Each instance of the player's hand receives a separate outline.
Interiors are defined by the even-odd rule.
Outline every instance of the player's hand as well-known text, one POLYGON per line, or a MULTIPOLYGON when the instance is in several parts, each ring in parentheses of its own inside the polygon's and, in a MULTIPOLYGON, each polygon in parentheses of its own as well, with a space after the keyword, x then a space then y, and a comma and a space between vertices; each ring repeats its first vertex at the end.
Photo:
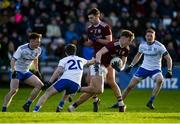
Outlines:
POLYGON ((128 66, 125 70, 126 73, 129 73, 131 71, 132 67, 133 66, 128 66))
POLYGON ((97 40, 97 37, 94 35, 93 35, 89 37, 90 40, 94 42, 98 41, 97 40))
POLYGON ((17 71, 13 71, 12 74, 12 79, 14 79, 18 78, 18 74, 17 71))
POLYGON ((165 76, 165 78, 172 78, 172 70, 168 70, 168 71, 165 76))
POLYGON ((38 78, 42 80, 42 76, 40 72, 39 71, 35 71, 34 73, 38 78))
POLYGON ((94 67, 95 72, 98 72, 99 71, 100 65, 99 63, 96 63, 95 62, 94 67))
POLYGON ((120 63, 116 61, 110 65, 118 72, 120 72, 119 64, 120 63))

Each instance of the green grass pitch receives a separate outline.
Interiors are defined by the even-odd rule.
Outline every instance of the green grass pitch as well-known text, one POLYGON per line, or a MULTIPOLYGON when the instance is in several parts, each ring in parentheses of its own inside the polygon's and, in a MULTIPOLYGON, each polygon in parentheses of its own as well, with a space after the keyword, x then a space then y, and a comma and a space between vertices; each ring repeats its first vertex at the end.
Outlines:
MULTIPOLYGON (((116 102, 116 99, 111 89, 105 89, 105 92, 99 96, 101 100, 99 113, 92 112, 92 99, 86 102, 77 108, 75 112, 71 113, 67 112, 67 107, 72 103, 66 102, 64 109, 62 113, 56 113, 55 110, 58 103, 61 98, 62 94, 58 94, 50 98, 44 105, 41 109, 39 113, 31 113, 33 112, 27 113, 23 112, 22 106, 25 102, 31 90, 32 89, 26 88, 20 88, 20 89, 16 96, 14 97, 12 102, 8 109, 8 112, 4 113, 0 112, 0 123, 180 123, 180 91, 169 90, 169 91, 165 90, 161 91, 159 95, 155 100, 154 104, 157 110, 149 110, 145 105, 148 100, 152 90, 136 90, 132 91, 125 101, 128 110, 124 113, 119 113, 117 109, 111 109, 109 108, 112 104, 116 102)), ((1 107, 4 96, 9 90, 1 88, 0 91, 0 103, 1 107)), ((31 112, 34 107, 37 100, 31 105, 31 112)), ((76 100, 80 94, 79 92, 72 100, 76 100)))

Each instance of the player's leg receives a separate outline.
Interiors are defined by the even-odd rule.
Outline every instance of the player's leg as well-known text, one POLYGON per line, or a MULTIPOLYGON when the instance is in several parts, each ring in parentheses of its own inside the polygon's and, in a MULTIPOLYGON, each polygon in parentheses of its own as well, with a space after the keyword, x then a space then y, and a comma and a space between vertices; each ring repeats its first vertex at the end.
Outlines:
POLYGON ((2 107, 2 112, 6 112, 7 110, 7 108, 11 102, 11 101, 13 97, 17 92, 19 87, 19 79, 11 79, 10 86, 10 90, 4 98, 3 104, 2 107))
POLYGON ((58 105, 56 109, 56 112, 58 112, 62 111, 65 101, 70 97, 70 95, 66 95, 66 91, 64 91, 64 93, 61 99, 61 100, 58 105))
MULTIPOLYGON (((95 66, 93 65, 92 64, 89 68, 86 78, 86 79, 88 86, 93 87, 89 85, 93 85, 91 84, 92 82, 92 78, 94 74, 94 77, 96 73, 95 70, 95 66)), ((94 103, 95 103, 99 101, 98 95, 97 97, 97 94, 94 94, 93 97, 94 102, 93 103, 93 111, 98 111, 97 109, 97 105, 96 107, 94 103)), ((81 91, 84 92, 83 89, 83 87, 81 91)), ((86 94, 85 92, 86 95, 84 96, 88 95, 88 93, 86 94)), ((88 97, 88 99, 89 99, 89 98, 88 97)))
POLYGON ((104 81, 102 76, 92 76, 90 85, 86 87, 81 87, 80 90, 81 92, 92 93, 99 94, 103 93, 104 89, 104 81))
POLYGON ((155 98, 159 93, 161 89, 163 82, 163 77, 162 72, 161 74, 160 72, 156 74, 152 76, 152 77, 156 83, 156 84, 152 92, 152 94, 147 104, 147 108, 148 107, 151 109, 155 109, 154 105, 153 104, 155 98))
POLYGON ((99 107, 98 107, 100 100, 97 96, 97 93, 103 93, 104 89, 104 77, 106 77, 107 73, 107 69, 102 65, 96 64, 90 67, 93 67, 90 72, 91 72, 92 77, 91 78, 91 82, 90 82, 92 85, 97 91, 95 92, 98 92, 94 95, 93 96, 93 101, 94 99, 93 104, 93 110, 94 112, 98 112, 99 107))
MULTIPOLYGON (((122 94, 122 99, 124 100, 129 94, 132 89, 134 89, 141 79, 137 78, 138 77, 133 77, 130 82, 127 88, 125 89, 124 90, 122 94)), ((110 108, 118 108, 118 103, 117 103, 115 104, 110 108)))
POLYGON ((32 72, 28 72, 25 74, 25 78, 26 78, 24 82, 29 85, 34 87, 34 88, 31 92, 26 102, 23 106, 23 108, 26 112, 30 112, 29 111, 30 106, 34 100, 39 94, 41 90, 41 89, 43 86, 43 84, 39 78, 31 73, 32 72))
POLYGON ((108 74, 106 73, 105 72, 103 68, 104 67, 98 64, 91 66, 90 71, 91 76, 87 79, 89 79, 91 80, 87 82, 91 82, 89 84, 89 86, 85 87, 81 87, 80 90, 81 92, 92 93, 98 94, 103 93, 104 89, 104 75, 108 74))
POLYGON ((140 67, 141 68, 138 68, 130 82, 128 86, 123 92, 123 99, 124 99, 129 95, 130 91, 134 89, 139 82, 143 79, 147 78, 149 75, 149 71, 145 69, 140 67))
MULTIPOLYGON (((102 75, 100 76, 96 75, 98 76, 93 76, 91 81, 91 85, 89 86, 93 85, 91 86, 95 88, 93 89, 96 89, 96 94, 100 94, 104 92, 104 79, 102 75)), ((94 95, 93 98, 93 112, 98 112, 99 108, 100 99, 96 96, 98 95, 94 95)))
MULTIPOLYGON (((138 83, 140 79, 133 77, 130 82, 128 87, 124 90, 122 96, 123 100, 124 100, 131 90, 135 88, 135 87, 138 83)), ((113 108, 118 108, 118 103, 117 103, 112 106, 110 107, 113 108)))
POLYGON ((123 100, 129 95, 130 91, 134 89, 141 79, 139 79, 139 78, 134 76, 131 80, 127 88, 123 91, 123 96, 122 94, 123 100))
POLYGON ((116 97, 118 102, 119 112, 124 112, 125 110, 125 105, 123 101, 121 91, 119 87, 115 81, 115 70, 110 66, 106 69, 108 69, 107 77, 107 81, 110 86, 112 89, 116 97))
POLYGON ((35 107, 33 112, 38 112, 42 106, 47 100, 49 97, 57 93, 58 92, 57 89, 56 90, 52 84, 39 99, 35 107))
POLYGON ((116 97, 117 97, 121 96, 121 92, 120 89, 115 81, 115 70, 111 67, 110 66, 106 69, 108 69, 107 78, 107 82, 113 91, 116 97))
POLYGON ((41 97, 36 105, 35 110, 34 108, 34 112, 38 112, 43 103, 45 103, 46 100, 51 96, 58 92, 63 92, 61 91, 66 90, 66 93, 68 93, 64 95, 69 95, 69 94, 77 92, 79 88, 79 85, 76 83, 70 80, 66 79, 61 79, 57 81, 51 86, 51 87, 47 89, 43 96, 41 96, 41 97))
POLYGON ((83 93, 73 104, 68 107, 68 111, 71 112, 75 110, 75 108, 76 108, 80 105, 86 101, 91 97, 93 96, 93 94, 87 93, 83 93))
MULTIPOLYGON (((94 100, 93 105, 93 111, 96 112, 98 111, 98 107, 99 97, 98 99, 97 94, 102 93, 103 93, 104 89, 104 78, 102 77, 102 73, 100 64, 96 64, 89 67, 88 79, 89 85, 90 86, 85 87, 81 87, 80 90, 82 92, 86 92, 87 94, 85 96, 87 95, 88 97, 88 93, 90 94, 94 94, 93 97, 94 100)), ((90 97, 86 98, 89 99, 89 98, 90 97)))

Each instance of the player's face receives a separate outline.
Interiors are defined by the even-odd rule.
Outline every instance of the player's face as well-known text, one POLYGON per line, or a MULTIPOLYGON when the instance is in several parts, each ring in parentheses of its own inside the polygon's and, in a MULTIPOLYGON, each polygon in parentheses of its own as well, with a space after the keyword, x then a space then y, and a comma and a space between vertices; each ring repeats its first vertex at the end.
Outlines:
POLYGON ((99 16, 96 16, 92 14, 90 15, 88 15, 89 22, 93 25, 97 24, 98 22, 98 20, 99 16))
POLYGON ((30 45, 32 49, 35 49, 39 47, 40 45, 40 40, 42 39, 38 38, 35 38, 37 39, 31 39, 30 41, 30 45))
POLYGON ((129 46, 131 43, 130 38, 123 36, 121 36, 120 41, 123 46, 129 46))
POLYGON ((145 36, 147 42, 151 43, 154 42, 155 38, 155 33, 147 32, 145 36))

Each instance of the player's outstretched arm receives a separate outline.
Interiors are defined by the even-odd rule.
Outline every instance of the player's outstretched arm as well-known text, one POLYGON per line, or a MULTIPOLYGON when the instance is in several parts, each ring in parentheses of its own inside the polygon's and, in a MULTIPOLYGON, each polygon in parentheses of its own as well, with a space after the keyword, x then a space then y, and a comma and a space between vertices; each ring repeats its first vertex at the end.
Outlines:
POLYGON ((16 59, 14 58, 12 58, 10 63, 12 72, 16 71, 15 70, 15 65, 16 59))
POLYGON ((16 59, 14 58, 12 58, 10 63, 11 65, 12 76, 12 80, 13 79, 17 78, 17 71, 15 69, 15 65, 16 59))
POLYGON ((138 63, 141 57, 142 57, 142 53, 138 52, 137 53, 132 61, 130 65, 132 65, 132 67, 137 63, 138 63))
POLYGON ((106 35, 106 39, 97 39, 97 43, 98 42, 102 44, 106 45, 111 42, 112 42, 112 35, 108 35, 107 37, 106 35))
POLYGON ((168 52, 164 57, 165 58, 167 63, 167 67, 168 71, 167 70, 166 78, 171 78, 172 76, 172 59, 170 55, 169 54, 168 52))
POLYGON ((108 52, 108 49, 105 47, 101 48, 96 54, 96 61, 97 63, 101 63, 101 59, 102 55, 108 52))
POLYGON ((138 52, 137 53, 132 61, 130 65, 132 67, 139 62, 140 59, 142 55, 142 53, 138 52))
POLYGON ((129 73, 132 67, 139 62, 140 58, 142 57, 142 53, 138 52, 137 53, 131 63, 125 70, 126 73, 129 73))
POLYGON ((125 66, 127 61, 127 57, 124 57, 124 56, 120 59, 122 60, 122 64, 120 65, 120 69, 121 71, 125 69, 125 66))
POLYGON ((39 64, 38 66, 39 62, 38 58, 37 58, 33 60, 33 62, 35 70, 34 74, 41 80, 42 80, 42 76, 39 70, 39 64))
POLYGON ((88 66, 92 65, 96 63, 96 61, 93 57, 90 61, 89 59, 86 65, 88 66))
POLYGON ((64 72, 64 68, 62 66, 58 66, 53 74, 50 79, 49 82, 51 82, 51 83, 55 81, 60 75, 61 74, 64 72))
POLYGON ((39 71, 39 66, 38 65, 39 61, 38 63, 38 58, 37 58, 33 60, 34 68, 35 66, 35 71, 39 71))

